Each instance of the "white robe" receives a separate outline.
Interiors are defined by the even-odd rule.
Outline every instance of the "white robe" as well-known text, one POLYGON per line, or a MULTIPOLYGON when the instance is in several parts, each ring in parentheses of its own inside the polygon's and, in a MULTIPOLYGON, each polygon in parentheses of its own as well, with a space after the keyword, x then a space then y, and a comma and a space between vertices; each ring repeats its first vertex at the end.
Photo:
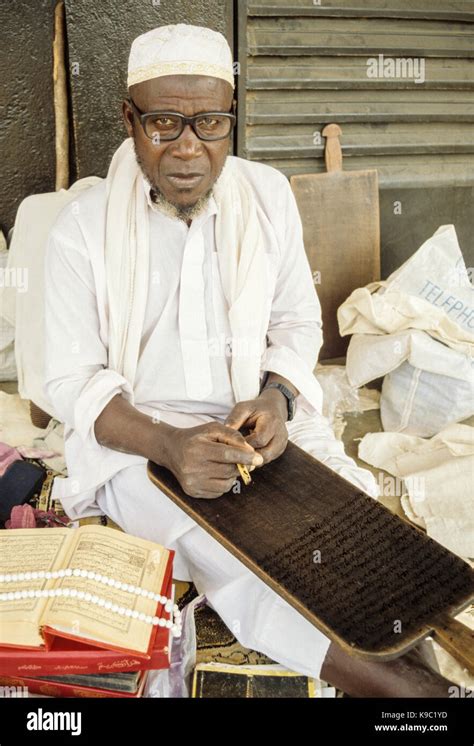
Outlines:
MULTIPOLYGON (((105 513, 131 533, 157 541, 176 550, 174 578, 194 581, 243 644, 258 649, 293 669, 317 676, 330 641, 185 515, 146 478, 146 459, 102 447, 95 439, 94 424, 101 411, 116 394, 130 395, 129 384, 121 375, 107 368, 108 316, 104 261, 105 186, 103 182, 89 189, 62 211, 50 234, 45 265, 46 309, 45 393, 60 420, 65 423, 65 449, 69 479, 56 481, 55 491, 71 518, 105 513)), ((150 213, 150 265, 147 307, 134 391, 135 407, 159 421, 186 428, 214 420, 223 422, 235 403, 230 376, 230 329, 227 316, 227 306, 220 281, 214 234, 216 204, 212 196, 205 211, 189 226, 162 213, 150 200, 148 186, 144 179, 150 213), (209 350, 209 365, 198 367, 180 344, 180 335, 206 343, 209 350), (205 391, 211 375, 212 392, 203 399, 199 390, 205 391)), ((296 418, 288 425, 289 439, 375 497, 378 489, 371 474, 357 467, 345 453, 321 414, 322 392, 313 372, 322 342, 320 307, 303 244, 301 221, 290 186, 283 174, 268 166, 235 157, 236 165, 243 170, 267 219, 263 229, 267 261, 268 296, 267 301, 268 331, 261 359, 261 375, 270 370, 290 380, 300 392, 296 402, 296 418)))

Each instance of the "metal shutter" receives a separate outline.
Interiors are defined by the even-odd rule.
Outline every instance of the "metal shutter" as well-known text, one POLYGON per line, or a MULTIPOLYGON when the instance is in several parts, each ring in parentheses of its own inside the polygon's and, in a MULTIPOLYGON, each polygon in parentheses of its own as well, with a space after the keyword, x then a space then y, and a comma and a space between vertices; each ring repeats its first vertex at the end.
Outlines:
MULTIPOLYGON (((336 121, 342 125, 344 165, 345 170, 373 167, 379 169, 380 186, 462 186, 474 183, 474 0, 321 0, 321 5, 308 0, 258 0, 238 1, 238 43, 241 68, 238 89, 239 111, 237 154, 248 159, 267 162, 287 174, 324 171, 323 140, 318 135, 326 123, 336 121), (425 59, 424 83, 408 77, 368 78, 368 58, 394 59, 425 59)), ((410 63, 400 63, 399 72, 410 72, 410 63)))

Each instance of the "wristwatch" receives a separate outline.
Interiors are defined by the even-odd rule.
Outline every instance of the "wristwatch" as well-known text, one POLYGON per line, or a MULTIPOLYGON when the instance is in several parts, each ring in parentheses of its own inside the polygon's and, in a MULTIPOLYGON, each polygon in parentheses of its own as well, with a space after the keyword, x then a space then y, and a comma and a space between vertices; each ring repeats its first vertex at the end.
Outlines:
POLYGON ((272 388, 277 388, 285 396, 287 400, 288 412, 288 420, 286 421, 290 421, 294 418, 295 410, 295 396, 288 387, 280 383, 273 382, 266 385, 264 385, 261 390, 261 394, 265 390, 272 388))

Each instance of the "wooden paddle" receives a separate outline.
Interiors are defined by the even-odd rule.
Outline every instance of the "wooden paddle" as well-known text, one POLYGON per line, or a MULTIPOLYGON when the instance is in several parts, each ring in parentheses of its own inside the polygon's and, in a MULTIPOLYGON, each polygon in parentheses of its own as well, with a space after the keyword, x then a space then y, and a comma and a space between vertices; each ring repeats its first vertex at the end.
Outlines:
POLYGON ((401 519, 301 449, 289 442, 283 455, 270 464, 252 472, 252 482, 247 486, 241 485, 241 494, 228 493, 215 500, 199 499, 186 495, 171 472, 149 461, 148 472, 153 483, 237 558, 329 638, 350 653, 365 659, 388 660, 403 654, 428 635, 434 634, 438 642, 468 669, 474 671, 473 633, 452 617, 468 605, 474 594, 474 573, 468 564, 430 538, 418 528, 401 519))
POLYGON ((297 202, 303 225, 304 244, 315 282, 322 309, 324 343, 320 355, 320 359, 344 356, 349 339, 340 337, 337 322, 337 309, 353 290, 380 278, 380 248, 378 183, 376 170, 342 171, 342 154, 339 138, 342 129, 336 124, 328 124, 321 133, 326 138, 325 155, 327 174, 304 174, 291 176, 290 182, 297 202))

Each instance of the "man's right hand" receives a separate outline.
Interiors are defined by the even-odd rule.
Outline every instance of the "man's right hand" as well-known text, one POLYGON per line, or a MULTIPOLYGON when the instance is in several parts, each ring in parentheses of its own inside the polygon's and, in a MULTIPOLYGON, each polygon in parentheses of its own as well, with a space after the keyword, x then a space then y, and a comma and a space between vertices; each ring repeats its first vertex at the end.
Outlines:
POLYGON ((168 438, 166 465, 173 473, 186 493, 192 497, 214 499, 231 490, 239 473, 236 463, 245 464, 250 470, 263 464, 263 459, 246 441, 243 435, 233 428, 216 422, 212 422, 190 428, 175 428, 168 438))

